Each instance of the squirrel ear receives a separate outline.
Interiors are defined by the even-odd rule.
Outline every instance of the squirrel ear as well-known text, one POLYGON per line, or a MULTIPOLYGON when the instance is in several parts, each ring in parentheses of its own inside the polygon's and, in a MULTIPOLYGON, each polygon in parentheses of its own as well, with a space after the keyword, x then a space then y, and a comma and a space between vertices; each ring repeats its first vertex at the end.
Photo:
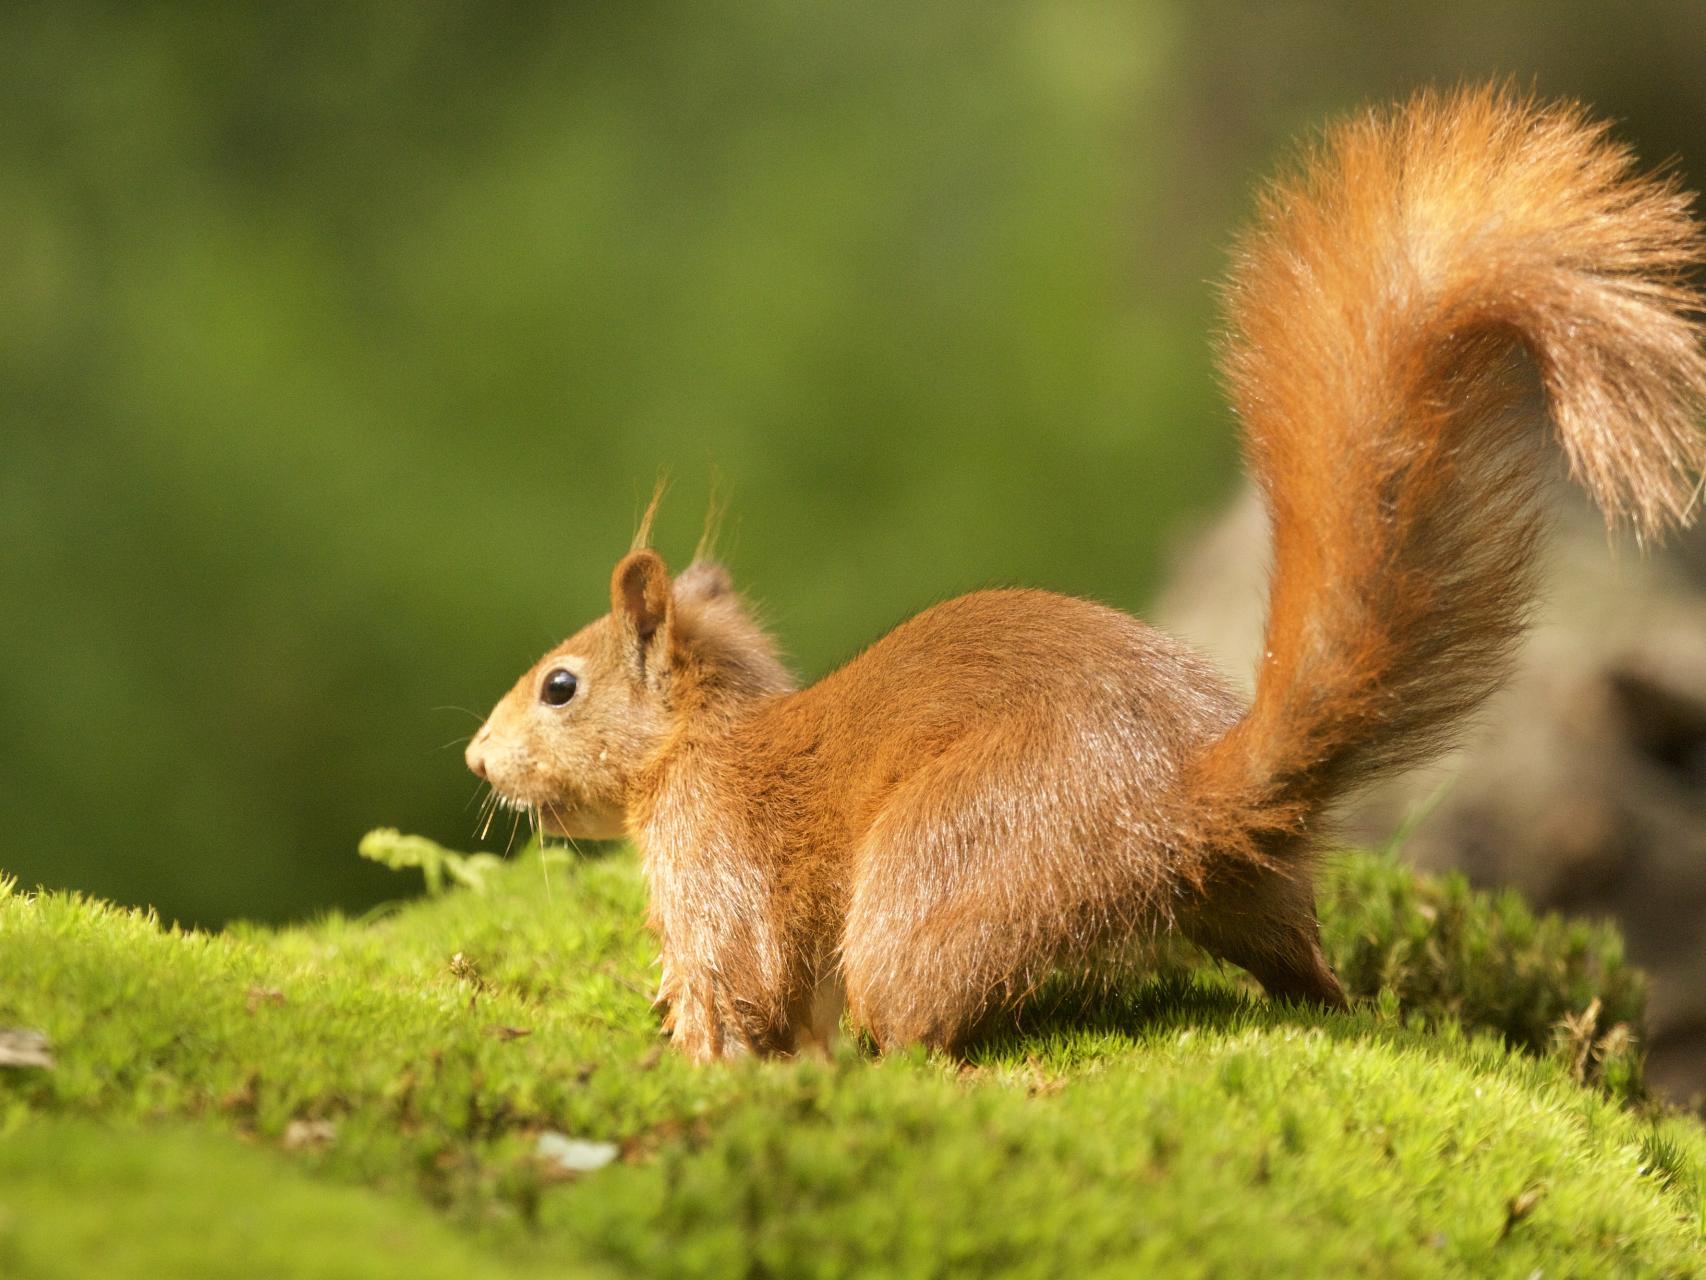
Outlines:
POLYGON ((617 566, 612 577, 612 613, 631 658, 642 673, 650 663, 651 656, 667 645, 672 614, 669 578, 663 560, 650 548, 629 553, 617 566))
POLYGON ((696 560, 676 576, 673 585, 673 595, 678 602, 701 602, 729 595, 733 590, 732 579, 726 568, 716 562, 707 560, 696 560))

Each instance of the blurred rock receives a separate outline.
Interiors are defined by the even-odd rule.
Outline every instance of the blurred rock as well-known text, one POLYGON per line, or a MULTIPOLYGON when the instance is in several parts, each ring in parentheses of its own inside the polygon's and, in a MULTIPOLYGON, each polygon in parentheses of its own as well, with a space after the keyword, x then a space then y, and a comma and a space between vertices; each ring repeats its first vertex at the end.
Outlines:
MULTIPOLYGON (((1706 528, 1645 553, 1624 536, 1608 539, 1601 518, 1567 485, 1550 486, 1556 522, 1546 545, 1543 597, 1511 683, 1486 706, 1456 749, 1433 766, 1399 777, 1354 800, 1344 815, 1344 832, 1355 842, 1379 846, 1410 823, 1404 857, 1427 869, 1461 868, 1477 885, 1512 885, 1538 905, 1572 914, 1613 917, 1626 935, 1629 952, 1655 979, 1649 1022, 1649 1078, 1655 1089, 1698 1106, 1706 1089, 1706 528)), ((1248 687, 1259 645, 1267 563, 1267 521, 1252 492, 1244 493, 1225 516, 1190 545, 1154 611, 1155 623, 1197 644, 1248 687)))
POLYGON ((51 1069, 56 1065, 47 1036, 39 1030, 20 1028, 0 1028, 0 1068, 36 1068, 51 1069))

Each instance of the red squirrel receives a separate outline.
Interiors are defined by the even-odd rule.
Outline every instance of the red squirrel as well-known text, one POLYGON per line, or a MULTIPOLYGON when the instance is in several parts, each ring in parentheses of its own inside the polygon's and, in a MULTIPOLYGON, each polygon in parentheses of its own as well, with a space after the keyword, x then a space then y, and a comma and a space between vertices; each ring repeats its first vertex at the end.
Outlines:
POLYGON ((610 611, 541 658, 500 702, 467 748, 468 767, 551 834, 633 838, 642 852, 672 1037, 692 1060, 787 1052, 829 1040, 843 1013, 882 1050, 915 1042, 955 1052, 1058 972, 1106 972, 1143 941, 1173 930, 1252 974, 1273 997, 1343 1007, 1347 1001, 1320 948, 1311 875, 1328 808, 1350 788, 1433 755, 1505 675, 1532 599, 1539 520, 1535 379, 1573 472, 1608 514, 1650 537, 1692 517, 1706 453, 1702 297, 1688 277, 1706 256, 1685 192, 1649 175, 1580 110, 1485 88, 1430 94, 1337 123, 1266 194, 1234 257, 1222 360, 1248 463, 1270 510, 1274 541, 1264 655, 1247 707, 1205 658, 1118 610, 1038 590, 984 590, 925 609, 817 683, 800 689, 720 566, 698 559, 673 579, 643 530, 612 576, 610 611))

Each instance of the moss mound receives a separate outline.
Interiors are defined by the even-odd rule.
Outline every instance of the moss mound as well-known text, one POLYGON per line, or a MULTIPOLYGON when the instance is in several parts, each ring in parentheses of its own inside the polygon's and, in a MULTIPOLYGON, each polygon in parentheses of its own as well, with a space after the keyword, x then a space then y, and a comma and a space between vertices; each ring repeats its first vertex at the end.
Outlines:
POLYGON ((1162 976, 1085 1001, 1063 1000, 960 1064, 914 1055, 690 1069, 662 1050, 647 996, 653 971, 636 865, 627 854, 586 861, 534 854, 437 880, 458 887, 374 918, 203 935, 72 895, 0 894, 0 1027, 44 1030, 54 1065, 0 1067, 0 1275, 293 1275, 936 1275, 1560 1274, 1689 1275, 1701 1271, 1706 1132, 1642 1100, 1637 1047, 1643 991, 1612 930, 1533 916, 1517 899, 1414 876, 1383 857, 1352 856, 1331 868, 1323 894, 1329 952, 1352 989, 1370 998, 1349 1016, 1276 1007, 1250 997, 1237 975, 1177 959, 1162 976), (565 1166, 559 1136, 609 1145, 580 1148, 565 1166))

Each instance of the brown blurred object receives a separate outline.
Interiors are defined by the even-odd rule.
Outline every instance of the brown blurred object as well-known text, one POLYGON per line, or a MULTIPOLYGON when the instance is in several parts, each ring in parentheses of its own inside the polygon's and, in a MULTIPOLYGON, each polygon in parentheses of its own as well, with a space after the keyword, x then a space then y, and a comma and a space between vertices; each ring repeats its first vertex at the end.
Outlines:
MULTIPOLYGON (((1648 1075, 1655 1090, 1698 1107, 1706 1093, 1706 526, 1644 553, 1626 536, 1608 537, 1600 517, 1564 483, 1552 485, 1556 517, 1546 551, 1542 602, 1512 680, 1485 708, 1459 750, 1359 797, 1344 816, 1343 831, 1352 842, 1380 846, 1408 821, 1415 824, 1402 849, 1406 859, 1427 870, 1459 868, 1478 886, 1512 885, 1539 906, 1571 914, 1613 917, 1625 933, 1630 956, 1653 976, 1648 1075)), ((1204 649, 1248 689, 1259 643, 1268 550, 1266 519, 1253 492, 1246 491, 1226 514, 1188 547, 1153 612, 1155 623, 1204 649)))

